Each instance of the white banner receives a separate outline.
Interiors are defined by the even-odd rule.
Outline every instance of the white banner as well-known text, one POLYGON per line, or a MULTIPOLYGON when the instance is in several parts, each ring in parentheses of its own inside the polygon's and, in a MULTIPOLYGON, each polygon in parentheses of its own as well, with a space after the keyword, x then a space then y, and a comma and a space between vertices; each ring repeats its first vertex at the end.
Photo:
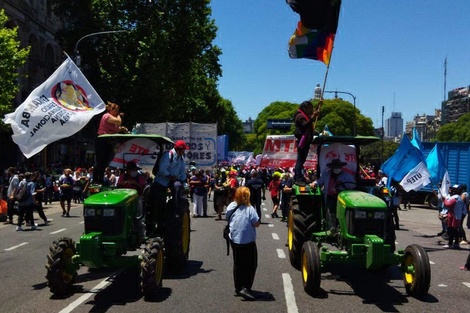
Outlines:
POLYGON ((339 160, 348 164, 342 169, 346 172, 352 175, 356 175, 357 167, 356 151, 353 146, 349 146, 341 143, 333 143, 326 146, 323 146, 321 150, 319 159, 321 171, 324 171, 327 167, 326 165, 334 159, 341 159, 339 160))
MULTIPOLYGON (((297 149, 295 143, 295 139, 294 135, 271 135, 266 138, 264 146, 260 165, 266 167, 273 168, 277 168, 281 167, 286 168, 290 168, 294 167, 297 159, 297 149)), ((315 168, 317 163, 316 146, 311 145, 307 159, 303 166, 306 168, 315 168)))
POLYGON ((403 189, 407 192, 411 190, 415 190, 416 191, 429 184, 431 179, 429 179, 430 175, 424 162, 421 162, 415 167, 401 180, 400 185, 402 185, 403 189))
POLYGON ((440 192, 442 199, 445 199, 448 195, 449 197, 449 189, 451 185, 448 170, 446 170, 441 183, 440 192))
MULTIPOLYGON (((175 142, 178 140, 184 140, 190 149, 186 151, 185 158, 186 165, 193 160, 196 164, 196 167, 204 169, 210 169, 217 165, 217 124, 206 124, 189 122, 187 123, 143 123, 138 125, 138 133, 163 135, 169 138, 175 142)), ((173 147, 167 147, 167 149, 171 149, 173 147)))
POLYGON ((39 152, 49 144, 60 139, 69 137, 83 128, 93 116, 105 110, 104 103, 85 77, 71 59, 67 58, 62 64, 45 82, 35 89, 21 105, 14 112, 5 115, 4 123, 11 125, 13 132, 12 139, 17 144, 24 155, 29 158, 39 152))
POLYGON ((117 146, 116 151, 114 157, 109 165, 112 167, 120 168, 123 169, 128 162, 132 161, 142 168, 143 171, 151 173, 154 165, 156 161, 156 153, 158 153, 158 145, 152 140, 144 138, 135 138, 128 141, 117 146))

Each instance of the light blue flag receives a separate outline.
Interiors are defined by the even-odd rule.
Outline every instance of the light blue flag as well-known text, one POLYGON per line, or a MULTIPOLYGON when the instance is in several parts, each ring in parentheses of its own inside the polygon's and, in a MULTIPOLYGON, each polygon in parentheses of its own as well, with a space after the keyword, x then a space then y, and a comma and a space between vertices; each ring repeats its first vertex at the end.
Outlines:
POLYGON ((400 181, 413 169, 422 161, 422 159, 418 151, 411 143, 409 139, 405 134, 396 152, 388 160, 383 163, 381 167, 381 171, 385 173, 388 177, 389 184, 391 184, 391 180, 400 181))
POLYGON ((327 124, 325 124, 324 129, 322 135, 325 136, 332 136, 334 135, 330 132, 328 127, 327 124))
POLYGON ((411 141, 412 145, 414 146, 423 153, 424 153, 424 147, 419 137, 419 135, 416 129, 417 128, 413 128, 413 137, 411 141))
POLYGON ((438 148, 438 144, 435 144, 434 148, 431 151, 428 155, 426 159, 426 162, 428 170, 431 176, 430 177, 431 180, 433 185, 438 186, 441 182, 446 171, 445 164, 442 156, 438 148))

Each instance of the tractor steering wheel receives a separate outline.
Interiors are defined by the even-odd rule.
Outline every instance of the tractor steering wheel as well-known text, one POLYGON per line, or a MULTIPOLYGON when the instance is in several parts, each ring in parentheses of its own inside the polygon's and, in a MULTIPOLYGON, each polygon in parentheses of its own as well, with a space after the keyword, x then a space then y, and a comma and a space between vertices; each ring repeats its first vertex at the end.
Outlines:
POLYGON ((337 193, 338 193, 344 190, 349 190, 356 189, 357 185, 357 183, 353 181, 349 182, 341 182, 336 184, 335 189, 337 193), (351 185, 355 185, 351 188, 347 188, 351 185))

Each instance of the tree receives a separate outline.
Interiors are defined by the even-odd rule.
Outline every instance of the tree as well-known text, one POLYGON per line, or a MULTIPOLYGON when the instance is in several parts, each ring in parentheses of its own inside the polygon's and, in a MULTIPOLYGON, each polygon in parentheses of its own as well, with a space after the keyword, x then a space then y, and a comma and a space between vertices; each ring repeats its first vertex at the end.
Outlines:
POLYGON ((109 30, 129 30, 125 33, 90 37, 80 42, 79 50, 82 58, 82 67, 85 74, 103 99, 120 103, 126 115, 124 123, 130 126, 136 122, 159 122, 170 121, 175 122, 192 121, 204 123, 212 123, 224 117, 216 114, 225 110, 225 105, 217 90, 217 80, 222 75, 219 59, 221 50, 212 43, 216 35, 216 24, 210 17, 210 0, 162 0, 158 1, 126 0, 106 1, 92 0, 78 1, 54 0, 54 11, 68 21, 58 36, 66 50, 72 50, 80 37, 93 32, 109 30))
POLYGON ((443 125, 439 130, 437 134, 437 140, 443 142, 466 142, 470 141, 470 113, 466 113, 459 118, 456 122, 443 125))
MULTIPOLYGON (((13 101, 19 90, 19 86, 17 81, 20 76, 18 70, 25 63, 29 53, 29 47, 24 48, 20 48, 20 42, 16 40, 17 36, 17 27, 12 28, 7 26, 8 19, 4 12, 3 8, 0 12, 0 114, 2 117, 7 113, 13 111, 13 101)), ((7 126, 0 120, 0 129, 5 130, 7 126)))
MULTIPOLYGON (((316 130, 322 132, 326 124, 330 130, 335 135, 351 135, 353 131, 352 116, 354 117, 354 106, 349 102, 338 99, 323 100, 320 116, 315 126, 316 130)), ((294 103, 277 101, 272 103, 264 108, 258 115, 254 123, 254 129, 256 136, 256 146, 252 147, 252 151, 256 154, 261 153, 267 135, 293 134, 294 130, 294 125, 293 123, 290 130, 277 130, 267 129, 267 119, 292 119, 298 109, 299 105, 294 103)), ((357 134, 366 135, 373 135, 373 124, 371 119, 362 115, 356 107, 356 124, 357 134)), ((314 107, 318 107, 318 100, 314 100, 314 107)))

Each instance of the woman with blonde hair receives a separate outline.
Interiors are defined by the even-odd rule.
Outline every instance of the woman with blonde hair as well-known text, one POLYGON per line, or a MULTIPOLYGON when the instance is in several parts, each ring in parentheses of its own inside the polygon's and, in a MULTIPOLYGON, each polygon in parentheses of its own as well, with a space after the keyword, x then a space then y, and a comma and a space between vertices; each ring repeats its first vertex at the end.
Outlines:
MULTIPOLYGON (((120 112, 120 106, 117 104, 109 101, 106 105, 107 112, 102 116, 100 122, 97 135, 109 134, 126 133, 128 132, 127 128, 122 126, 122 118, 124 114, 120 112)), ((104 140, 97 139, 95 143, 96 159, 96 164, 94 174, 94 183, 103 183, 105 169, 108 165, 114 149, 114 146, 109 143, 108 141, 104 140)))
POLYGON ((244 299, 253 301, 256 298, 252 295, 251 291, 257 267, 256 229, 260 224, 259 218, 255 209, 250 202, 250 190, 246 187, 240 187, 235 191, 234 200, 227 208, 226 218, 229 223, 230 231, 229 238, 230 238, 233 254, 233 271, 236 296, 242 296, 244 299))

